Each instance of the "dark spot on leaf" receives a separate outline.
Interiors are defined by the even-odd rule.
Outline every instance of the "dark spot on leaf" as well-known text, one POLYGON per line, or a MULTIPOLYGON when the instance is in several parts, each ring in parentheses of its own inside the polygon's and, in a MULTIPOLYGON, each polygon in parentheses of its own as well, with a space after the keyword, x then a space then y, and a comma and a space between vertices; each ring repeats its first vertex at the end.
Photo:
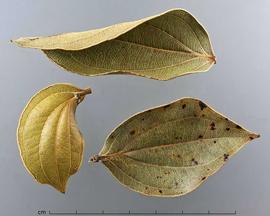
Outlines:
POLYGON ((142 121, 146 120, 144 119, 146 118, 142 118, 142 121))
POLYGON ((238 125, 236 125, 237 130, 238 129, 241 129, 242 127, 238 125))
POLYGON ((175 185, 178 186, 178 182, 175 182, 175 185))
POLYGON ((133 131, 130 131, 130 135, 134 135, 135 134, 135 130, 131 130, 133 131))
POLYGON ((249 139, 252 140, 255 138, 250 136, 249 139))
POLYGON ((196 165, 198 165, 198 161, 196 161, 193 157, 192 159, 192 163, 196 165))
POLYGON ((200 139, 204 137, 201 135, 198 136, 199 140, 200 139))
POLYGON ((218 141, 214 140, 214 144, 215 143, 218 141))
POLYGON ((225 118, 226 121, 229 121, 228 118, 225 118))
POLYGON ((162 194, 162 190, 158 190, 160 191, 158 192, 162 194))
POLYGON ((206 179, 206 177, 204 177, 201 179, 202 181, 206 179))
POLYGON ((202 117, 205 117, 205 114, 202 114, 202 117))
POLYGON ((180 138, 177 136, 175 136, 175 139, 178 140, 180 138))
POLYGON ((210 124, 211 128, 209 129, 213 130, 217 129, 215 127, 215 123, 213 122, 210 124))
POLYGON ((229 131, 231 129, 227 127, 226 130, 227 131, 229 131))
POLYGON ((158 176, 155 178, 160 179, 162 178, 162 176, 158 176))
POLYGON ((177 157, 180 158, 181 157, 178 153, 177 157))
POLYGON ((201 101, 199 101, 199 105, 201 110, 205 109, 207 106, 206 104, 201 101))
POLYGON ((182 109, 185 109, 186 108, 186 104, 183 104, 182 107, 182 109))
POLYGON ((224 154, 224 161, 227 161, 229 157, 229 154, 224 154))

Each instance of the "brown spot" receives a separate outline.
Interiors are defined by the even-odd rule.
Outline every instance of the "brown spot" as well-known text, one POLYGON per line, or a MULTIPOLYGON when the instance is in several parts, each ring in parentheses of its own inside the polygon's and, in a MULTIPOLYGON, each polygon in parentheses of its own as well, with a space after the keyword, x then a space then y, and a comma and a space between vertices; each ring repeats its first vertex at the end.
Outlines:
POLYGON ((162 194, 163 191, 162 190, 158 190, 160 191, 158 192, 162 194))
POLYGON ((133 131, 130 131, 130 135, 134 135, 135 134, 135 130, 131 130, 133 131))
POLYGON ((181 157, 178 153, 177 157, 180 158, 181 157))
POLYGON ((204 177, 201 179, 202 181, 206 179, 206 177, 204 177))
POLYGON ((213 122, 210 124, 211 128, 209 129, 213 130, 217 129, 215 127, 215 123, 213 122))
POLYGON ((175 139, 178 140, 180 138, 177 136, 175 136, 175 139))
POLYGON ((238 129, 242 129, 242 127, 238 125, 236 125, 237 130, 238 129))
POLYGON ((205 114, 202 114, 202 117, 205 117, 205 114))
POLYGON ((229 131, 231 129, 227 127, 226 130, 227 131, 229 131))
POLYGON ((171 173, 169 171, 165 171, 164 173, 165 175, 169 175, 171 173))
POLYGON ((146 119, 144 118, 140 119, 143 121, 146 119))
POLYGON ((111 135, 110 138, 113 139, 114 139, 114 135, 111 135))
POLYGON ((229 121, 228 118, 225 118, 226 121, 229 121))
POLYGON ((207 105, 201 101, 199 101, 199 105, 201 110, 202 110, 208 107, 207 106, 207 105))
POLYGON ((227 161, 229 157, 229 154, 224 154, 224 161, 227 161))
POLYGON ((145 187, 145 190, 148 190, 148 187, 145 187))
POLYGON ((182 109, 185 109, 186 108, 186 104, 183 104, 182 107, 182 109))
POLYGON ((204 137, 201 135, 198 136, 199 140, 200 139, 204 137))
POLYGON ((255 138, 250 136, 249 139, 252 140, 255 138))
POLYGON ((192 163, 196 165, 198 165, 198 161, 196 161, 193 157, 192 159, 192 163))
POLYGON ((218 141, 214 140, 214 144, 215 143, 218 141))
POLYGON ((175 185, 178 186, 178 182, 175 182, 175 185))
POLYGON ((162 176, 158 176, 155 178, 160 179, 162 178, 162 176))

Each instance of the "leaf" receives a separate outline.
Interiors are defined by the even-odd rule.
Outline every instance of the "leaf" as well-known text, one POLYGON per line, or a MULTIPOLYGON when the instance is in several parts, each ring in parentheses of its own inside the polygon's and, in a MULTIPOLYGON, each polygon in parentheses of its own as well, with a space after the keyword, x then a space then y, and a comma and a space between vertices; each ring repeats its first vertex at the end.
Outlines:
POLYGON ((201 25, 191 14, 184 10, 180 9, 174 9, 158 15, 145 18, 140 20, 113 25, 105 28, 86 31, 61 34, 47 37, 36 37, 20 38, 14 42, 20 46, 24 47, 41 49, 54 62, 69 71, 84 75, 90 76, 121 73, 142 76, 159 80, 168 80, 183 75, 198 72, 206 72, 216 62, 209 38, 207 33, 201 25))
POLYGON ((44 89, 37 93, 29 102, 23 112, 20 119, 17 131, 17 137, 21 158, 26 168, 33 177, 41 184, 49 184, 59 191, 64 193, 66 190, 66 185, 69 177, 77 172, 81 164, 82 160, 84 144, 84 140, 77 126, 75 119, 75 113, 77 105, 84 99, 85 95, 91 93, 90 89, 83 90, 69 84, 55 84, 44 89))
POLYGON ((142 112, 130 118, 115 129, 108 137, 104 146, 99 154, 90 159, 95 162, 101 161, 122 184, 137 192, 151 196, 162 196, 166 197, 181 196, 194 190, 211 175, 221 168, 227 160, 242 148, 247 142, 260 136, 250 132, 216 112, 200 100, 189 98, 185 98, 172 103, 142 112))

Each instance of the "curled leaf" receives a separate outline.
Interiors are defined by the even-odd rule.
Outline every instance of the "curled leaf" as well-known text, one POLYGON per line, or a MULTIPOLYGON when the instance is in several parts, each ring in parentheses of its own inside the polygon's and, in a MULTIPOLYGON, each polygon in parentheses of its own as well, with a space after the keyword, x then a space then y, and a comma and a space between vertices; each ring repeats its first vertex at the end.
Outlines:
POLYGON ((90 159, 95 162, 101 161, 122 184, 137 192, 151 196, 162 196, 166 197, 181 196, 194 190, 211 175, 221 168, 227 160, 242 148, 247 142, 260 136, 247 130, 216 112, 200 100, 189 98, 184 98, 173 103, 145 111, 130 118, 115 129, 108 137, 104 146, 99 154, 90 159))
POLYGON ((43 50, 48 57, 57 64, 69 71, 88 76, 121 73, 131 74, 161 80, 166 80, 190 73, 208 71, 215 62, 215 58, 208 35, 204 28, 191 14, 184 10, 180 9, 174 9, 158 15, 145 18, 140 20, 113 25, 105 28, 86 31, 61 34, 47 37, 35 37, 21 38, 15 41, 19 46, 31 48, 35 48, 43 50))
POLYGON ((83 90, 69 84, 55 84, 44 89, 37 93, 29 102, 23 112, 20 119, 17 131, 17 136, 18 144, 22 160, 26 168, 30 173, 39 183, 51 185, 59 191, 64 193, 66 190, 66 185, 69 177, 77 172, 81 164, 82 160, 84 144, 84 140, 77 126, 75 119, 75 113, 77 105, 84 99, 85 95, 91 93, 90 89, 83 90))

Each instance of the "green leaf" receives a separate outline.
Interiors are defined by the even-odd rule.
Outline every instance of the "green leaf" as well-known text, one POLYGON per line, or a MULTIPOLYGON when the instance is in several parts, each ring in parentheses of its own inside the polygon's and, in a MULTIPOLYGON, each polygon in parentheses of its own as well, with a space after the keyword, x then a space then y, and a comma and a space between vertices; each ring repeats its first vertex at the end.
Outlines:
POLYGON ((209 70, 212 65, 216 62, 209 38, 207 33, 200 23, 187 11, 180 9, 174 9, 158 15, 145 18, 140 20, 113 25, 105 28, 80 32, 69 33, 46 37, 35 37, 21 38, 15 41, 19 46, 31 48, 35 48, 43 50, 50 59, 63 68, 69 71, 84 75, 90 76, 120 73, 142 76, 159 80, 168 80, 183 75, 198 72, 204 72, 209 70))
POLYGON ((119 126, 109 135, 103 148, 99 154, 90 159, 95 162, 101 161, 122 184, 137 192, 151 196, 162 196, 166 197, 181 196, 194 190, 211 175, 221 168, 228 159, 236 153, 247 143, 251 140, 260 136, 242 128, 242 127, 216 112, 200 100, 189 98, 184 98, 173 103, 145 111, 130 118, 119 126))
POLYGON ((26 168, 30 173, 39 183, 51 185, 59 191, 64 193, 66 190, 66 185, 69 177, 77 172, 81 164, 82 160, 84 144, 84 140, 77 126, 75 119, 75 111, 78 104, 84 99, 85 95, 91 93, 90 89, 83 90, 69 84, 55 84, 44 89, 37 93, 29 102, 23 112, 20 119, 17 132, 17 139, 21 157, 26 168))

